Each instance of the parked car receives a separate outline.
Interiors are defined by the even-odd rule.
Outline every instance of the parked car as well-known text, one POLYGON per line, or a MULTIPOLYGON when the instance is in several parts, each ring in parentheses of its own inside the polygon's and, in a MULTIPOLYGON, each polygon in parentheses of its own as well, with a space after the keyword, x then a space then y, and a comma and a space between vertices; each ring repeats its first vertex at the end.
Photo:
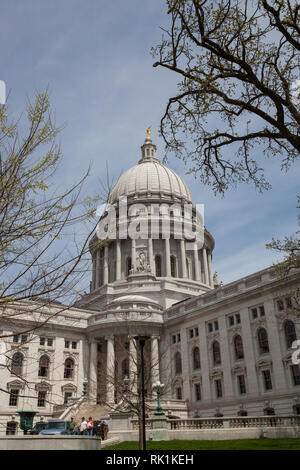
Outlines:
POLYGON ((28 434, 31 435, 36 435, 40 433, 41 431, 45 429, 48 423, 46 422, 37 422, 31 430, 29 430, 28 434))
POLYGON ((53 421, 49 421, 47 424, 46 428, 39 433, 42 435, 47 435, 64 434, 68 434, 68 432, 70 421, 60 420, 57 420, 53 421))

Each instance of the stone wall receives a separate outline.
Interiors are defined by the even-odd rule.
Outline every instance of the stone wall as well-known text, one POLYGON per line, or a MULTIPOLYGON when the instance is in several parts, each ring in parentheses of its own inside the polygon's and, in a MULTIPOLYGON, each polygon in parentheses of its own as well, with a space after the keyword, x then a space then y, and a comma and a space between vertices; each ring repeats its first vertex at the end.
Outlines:
POLYGON ((35 436, 8 436, 4 437, 0 436, 0 450, 66 450, 100 450, 101 446, 101 439, 97 437, 83 436, 63 436, 59 435, 55 436, 47 436, 37 435, 35 436))

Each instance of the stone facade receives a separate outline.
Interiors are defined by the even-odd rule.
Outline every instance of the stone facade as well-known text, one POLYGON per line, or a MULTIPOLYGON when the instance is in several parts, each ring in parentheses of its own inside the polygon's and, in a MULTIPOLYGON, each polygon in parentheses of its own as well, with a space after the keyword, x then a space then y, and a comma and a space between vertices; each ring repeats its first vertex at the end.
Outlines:
MULTIPOLYGON (((164 383, 163 406, 169 416, 181 418, 248 415, 259 416, 266 414, 288 415, 300 413, 300 380, 299 367, 291 363, 292 343, 300 334, 293 297, 300 284, 300 272, 292 272, 284 279, 277 278, 272 267, 223 286, 218 283, 212 267, 213 237, 205 227, 203 234, 203 243, 188 249, 186 238, 163 237, 165 220, 176 226, 176 209, 192 202, 189 191, 182 179, 171 170, 160 164, 156 157, 156 147, 148 137, 142 147, 142 158, 136 166, 121 176, 111 193, 109 203, 116 208, 118 198, 127 197, 126 215, 130 222, 157 221, 158 233, 156 238, 133 238, 121 236, 124 222, 118 207, 116 237, 102 244, 96 234, 91 241, 90 248, 93 269, 89 294, 83 296, 76 306, 71 308, 56 304, 44 306, 35 302, 21 302, 12 305, 3 316, 0 328, 6 346, 5 365, 1 367, 0 434, 13 433, 18 417, 17 410, 39 410, 37 421, 59 415, 68 403, 81 397, 84 383, 88 379, 88 399, 90 404, 120 402, 124 393, 123 378, 129 377, 131 391, 135 388, 139 363, 135 336, 148 336, 145 346, 146 394, 154 401, 152 384, 159 380, 164 383), (155 214, 152 210, 154 204, 163 204, 167 212, 155 214), (10 314, 17 314, 19 320, 10 321, 10 314), (38 328, 32 333, 26 333, 34 324, 38 328), (132 210, 140 203, 138 214, 132 210), (50 320, 40 326, 50 316, 50 320)), ((192 229, 198 216, 194 205, 189 223, 192 229)), ((104 212, 101 220, 108 223, 108 213, 104 212)))

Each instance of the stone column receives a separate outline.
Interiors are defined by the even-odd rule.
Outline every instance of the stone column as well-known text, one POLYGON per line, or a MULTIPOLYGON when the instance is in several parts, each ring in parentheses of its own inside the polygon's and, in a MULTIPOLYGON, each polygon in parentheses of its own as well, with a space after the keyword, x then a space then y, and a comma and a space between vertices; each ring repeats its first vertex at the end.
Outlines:
POLYGON ((201 275, 199 262, 198 249, 197 243, 195 243, 194 248, 194 257, 195 275, 195 280, 200 280, 201 275))
POLYGON ((190 372, 190 368, 189 351, 187 339, 187 331, 185 326, 183 327, 182 327, 180 331, 181 343, 181 352, 182 370, 183 388, 182 393, 183 397, 181 397, 185 400, 188 399, 190 403, 191 401, 191 392, 192 394, 190 383, 190 378, 191 376, 190 372))
POLYGON ((207 259, 207 255, 206 248, 203 248, 202 253, 203 258, 204 274, 204 282, 205 284, 209 284, 208 266, 207 259))
POLYGON ((130 340, 129 347, 129 368, 130 388, 131 392, 135 394, 137 393, 137 379, 138 381, 137 374, 137 348, 136 343, 133 337, 130 337, 129 340, 130 340))
POLYGON ((110 336, 105 337, 105 338, 107 342, 107 366, 106 371, 107 369, 106 388, 106 398, 107 402, 112 403, 114 402, 115 375, 115 362, 114 339, 114 335, 110 336))
POLYGON ((182 277, 183 278, 187 278, 187 274, 186 259, 185 245, 185 241, 186 240, 182 239, 180 241, 181 263, 182 277))
POLYGON ((155 274, 154 264, 153 251, 153 242, 151 238, 148 238, 148 260, 150 267, 152 275, 153 274, 155 274))
POLYGON ((211 252, 208 252, 208 267, 209 279, 209 283, 211 287, 214 287, 213 277, 212 268, 212 256, 211 252))
POLYGON ((219 324, 220 340, 221 359, 223 374, 224 390, 223 399, 227 399, 229 400, 233 399, 234 394, 233 391, 233 378, 231 372, 231 359, 229 347, 227 327, 226 324, 226 316, 221 316, 218 321, 219 324))
POLYGON ((95 256, 93 256, 92 263, 93 268, 92 269, 92 290, 95 290, 96 288, 96 260, 95 256))
POLYGON ((242 330, 242 335, 244 355, 244 362, 246 367, 247 375, 247 395, 254 396, 259 394, 259 389, 257 371, 255 365, 256 362, 254 349, 253 344, 253 334, 250 321, 248 307, 244 307, 240 309, 241 326, 242 330))
POLYGON ((108 282, 108 248, 107 244, 104 248, 104 259, 103 276, 103 283, 105 286, 108 282))
POLYGON ((166 277, 171 277, 171 272, 170 255, 170 240, 171 239, 167 238, 165 240, 165 273, 166 277))
POLYGON ((93 341, 89 344, 89 373, 88 392, 88 396, 89 400, 95 403, 96 403, 97 397, 97 365, 98 355, 97 346, 97 342, 93 341))
POLYGON ((137 240, 133 239, 131 241, 131 269, 133 269, 133 273, 135 271, 136 263, 136 241, 137 240))
POLYGON ((96 260, 95 277, 95 289, 97 289, 99 287, 100 283, 100 251, 98 247, 96 254, 96 260))
POLYGON ((116 241, 116 279, 117 281, 121 280, 121 242, 118 238, 116 241))
POLYGON ((274 310, 274 305, 273 298, 270 296, 264 303, 265 312, 269 345, 270 353, 272 360, 272 369, 273 373, 272 382, 274 391, 283 393, 287 391, 287 385, 282 357, 280 341, 279 332, 279 323, 274 310))
POLYGON ((204 320, 200 320, 202 321, 197 325, 199 329, 199 340, 200 354, 202 382, 202 401, 208 403, 214 401, 213 397, 211 393, 211 388, 210 384, 209 375, 210 370, 209 365, 210 363, 208 353, 208 345, 206 331, 206 325, 204 320))
POLYGON ((152 385, 157 381, 160 379, 159 366, 159 343, 158 345, 159 336, 151 336, 151 371, 152 385))

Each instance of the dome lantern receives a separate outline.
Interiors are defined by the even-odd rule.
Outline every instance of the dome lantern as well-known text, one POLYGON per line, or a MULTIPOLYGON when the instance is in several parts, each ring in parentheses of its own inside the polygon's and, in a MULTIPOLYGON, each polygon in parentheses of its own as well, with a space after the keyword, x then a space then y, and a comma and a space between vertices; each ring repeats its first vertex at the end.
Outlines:
POLYGON ((150 132, 151 126, 147 128, 147 135, 144 143, 141 147, 142 153, 142 157, 139 161, 138 164, 150 161, 153 161, 158 162, 158 160, 156 156, 156 145, 152 143, 151 137, 150 136, 150 132))

